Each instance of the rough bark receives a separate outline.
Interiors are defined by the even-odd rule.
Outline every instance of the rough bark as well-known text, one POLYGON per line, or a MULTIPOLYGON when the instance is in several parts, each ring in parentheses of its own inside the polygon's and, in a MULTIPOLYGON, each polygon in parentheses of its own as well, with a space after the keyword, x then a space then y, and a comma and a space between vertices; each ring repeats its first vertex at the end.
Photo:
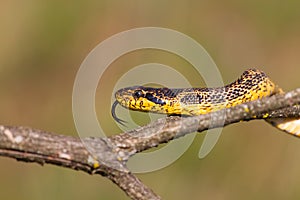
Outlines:
POLYGON ((48 163, 83 171, 92 174, 99 174, 110 179, 128 195, 132 199, 160 199, 160 197, 144 184, 133 174, 126 167, 126 163, 131 156, 135 154, 196 131, 203 131, 212 128, 225 126, 237 122, 257 119, 276 118, 300 118, 300 88, 285 94, 276 95, 230 108, 203 115, 191 117, 170 117, 159 119, 145 126, 120 134, 105 138, 80 138, 56 134, 30 128, 11 126, 0 126, 0 155, 27 162, 35 162, 41 164, 48 163))

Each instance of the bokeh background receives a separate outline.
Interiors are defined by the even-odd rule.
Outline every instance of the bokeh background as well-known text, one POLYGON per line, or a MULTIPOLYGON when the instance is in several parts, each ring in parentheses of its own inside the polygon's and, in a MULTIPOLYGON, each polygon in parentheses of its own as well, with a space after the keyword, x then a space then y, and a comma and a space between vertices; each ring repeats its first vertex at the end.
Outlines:
MULTIPOLYGON (((185 33, 203 45, 217 64, 226 84, 238 77, 246 68, 255 67, 263 70, 279 85, 287 91, 299 87, 300 59, 300 2, 295 0, 280 1, 276 0, 212 1, 77 1, 32 1, 0 0, 0 92, 0 124, 28 126, 63 134, 77 136, 72 116, 72 92, 74 79, 82 61, 95 46, 113 34, 136 27, 153 26, 169 28, 185 33)), ((300 199, 300 170, 300 140, 280 132, 263 121, 252 121, 229 126, 223 129, 223 134, 213 151, 203 160, 198 159, 198 151, 204 135, 198 135, 189 150, 178 160, 170 166, 158 171, 137 175, 141 180, 165 199, 239 199, 300 199)), ((127 199, 126 194, 105 178, 50 165, 41 166, 33 163, 24 163, 11 159, 1 157, 0 162, 0 199, 50 199, 127 199)), ((126 55, 113 63, 106 77, 120 76, 126 67, 149 62, 161 62, 165 64, 186 67, 187 63, 174 56, 160 52, 143 51, 126 55)), ((111 96, 107 100, 97 104, 97 109, 101 111, 98 116, 106 126, 110 133, 115 134, 121 132, 113 122, 109 114, 111 96)), ((99 88, 104 87, 101 92, 110 91, 116 78, 112 78, 110 82, 100 81, 99 88)))

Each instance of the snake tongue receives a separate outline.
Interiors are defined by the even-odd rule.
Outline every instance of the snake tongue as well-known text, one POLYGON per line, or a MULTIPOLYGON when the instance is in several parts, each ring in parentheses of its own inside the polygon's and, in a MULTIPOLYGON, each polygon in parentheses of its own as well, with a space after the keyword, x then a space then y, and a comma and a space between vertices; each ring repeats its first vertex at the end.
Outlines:
POLYGON ((114 120, 121 125, 126 127, 126 125, 124 125, 128 122, 117 117, 115 110, 117 105, 119 104, 118 101, 115 101, 112 106, 111 113, 114 120))

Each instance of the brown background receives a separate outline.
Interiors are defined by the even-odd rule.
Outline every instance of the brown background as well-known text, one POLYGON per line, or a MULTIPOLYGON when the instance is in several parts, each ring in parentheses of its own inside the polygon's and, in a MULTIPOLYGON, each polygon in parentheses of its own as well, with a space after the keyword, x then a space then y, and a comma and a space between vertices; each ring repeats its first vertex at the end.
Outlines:
MULTIPOLYGON (((0 8, 0 92, 0 124, 23 125, 64 134, 77 136, 72 116, 72 91, 74 79, 82 61, 95 46, 113 34, 136 27, 151 26, 170 28, 189 35, 205 47, 218 66, 225 83, 233 81, 248 67, 255 67, 263 70, 279 85, 287 91, 299 87, 300 43, 300 2, 295 0, 281 1, 260 1, 256 0, 236 1, 165 1, 40 1, 35 0, 23 1, 2 0, 0 8)), ((211 154, 203 160, 199 160, 197 156, 204 135, 199 135, 186 153, 169 167, 150 173, 138 175, 144 182, 165 199, 183 199, 187 197, 194 199, 299 199, 300 195, 299 185, 300 181, 300 140, 280 132, 262 121, 248 122, 226 127, 218 143, 211 154)), ((126 199, 125 194, 109 181, 104 178, 49 165, 42 167, 36 164, 28 164, 5 158, 0 158, 0 199, 41 199, 45 200, 60 199, 126 199)), ((112 74, 113 70, 146 62, 161 62, 171 65, 179 65, 184 68, 186 63, 173 56, 158 52, 145 51, 129 54, 112 64, 112 74)), ((107 127, 112 134, 120 131, 112 121, 109 113, 110 96, 108 100, 97 104, 97 109, 101 111, 101 120, 111 123, 107 127)), ((113 86, 107 86, 101 92, 109 91, 113 86)))

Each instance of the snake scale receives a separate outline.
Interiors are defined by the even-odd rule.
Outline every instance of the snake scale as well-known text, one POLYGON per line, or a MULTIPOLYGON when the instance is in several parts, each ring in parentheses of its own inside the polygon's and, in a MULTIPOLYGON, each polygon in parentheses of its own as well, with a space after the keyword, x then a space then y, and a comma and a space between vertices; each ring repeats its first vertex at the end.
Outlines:
MULTIPOLYGON (((235 106, 240 104, 276 94, 284 93, 282 89, 272 82, 268 76, 263 72, 256 69, 248 69, 234 82, 223 87, 207 88, 178 88, 174 89, 166 88, 157 88, 138 86, 129 87, 118 90, 115 94, 116 100, 112 107, 112 115, 115 120, 120 123, 125 122, 118 118, 115 113, 115 107, 119 104, 128 109, 146 112, 161 113, 169 115, 182 115, 191 116, 203 114, 218 110, 235 106)), ((277 128, 293 135, 300 137, 300 119, 267 119, 267 121, 277 128)))

